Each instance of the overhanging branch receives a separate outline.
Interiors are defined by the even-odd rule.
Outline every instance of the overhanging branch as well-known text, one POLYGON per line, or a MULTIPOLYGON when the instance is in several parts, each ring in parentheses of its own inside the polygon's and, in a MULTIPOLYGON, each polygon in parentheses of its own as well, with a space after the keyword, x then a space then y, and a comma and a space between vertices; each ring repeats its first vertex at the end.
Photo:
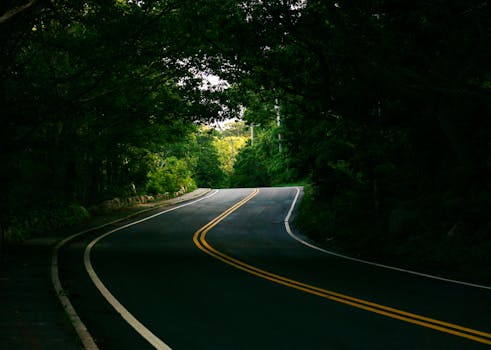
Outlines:
POLYGON ((37 1, 38 0, 30 0, 29 2, 23 5, 14 8, 9 10, 3 14, 0 18, 0 24, 3 24, 9 20, 16 15, 28 9, 34 5, 37 1))

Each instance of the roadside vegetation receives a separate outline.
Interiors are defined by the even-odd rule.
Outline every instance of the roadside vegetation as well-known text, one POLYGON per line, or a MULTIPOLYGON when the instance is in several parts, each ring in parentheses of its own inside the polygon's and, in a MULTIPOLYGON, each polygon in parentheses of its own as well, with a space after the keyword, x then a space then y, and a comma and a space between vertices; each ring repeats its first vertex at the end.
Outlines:
POLYGON ((358 257, 491 283, 491 120, 486 117, 491 111, 491 95, 490 36, 481 30, 491 27, 491 22, 483 13, 490 6, 479 1, 445 3, 442 17, 442 6, 421 1, 395 7, 386 1, 357 3, 309 1, 298 15, 277 4, 263 8, 251 6, 250 10, 257 32, 258 50, 263 47, 261 58, 245 48, 241 54, 254 69, 249 78, 256 83, 252 93, 250 81, 242 82, 249 102, 245 117, 249 124, 259 124, 265 133, 239 155, 232 183, 238 186, 267 185, 305 180, 309 182, 296 224, 305 233, 323 245, 358 257), (282 152, 278 150, 278 134, 281 134, 282 152), (280 115, 280 126, 275 122, 280 115))
MULTIPOLYGON (((94 215, 107 214, 138 203, 161 199, 171 198, 194 190, 198 187, 207 188, 220 188, 229 186, 236 153, 245 145, 247 137, 243 135, 243 122, 230 122, 220 131, 206 125, 196 126, 180 140, 160 146, 158 151, 151 151, 147 149, 138 149, 139 157, 131 162, 127 159, 117 165, 126 167, 127 177, 113 187, 108 187, 97 196, 92 199, 79 202, 73 202, 57 197, 55 191, 49 201, 38 203, 34 200, 28 203, 25 211, 15 211, 15 204, 11 209, 8 223, 5 227, 4 240, 19 241, 32 236, 39 236, 86 222, 94 215)), ((22 179, 23 186, 31 186, 31 195, 36 196, 46 190, 37 188, 38 182, 27 183, 22 179)), ((18 197, 20 201, 31 201, 31 198, 18 197)), ((44 171, 41 167, 38 171, 44 171)))

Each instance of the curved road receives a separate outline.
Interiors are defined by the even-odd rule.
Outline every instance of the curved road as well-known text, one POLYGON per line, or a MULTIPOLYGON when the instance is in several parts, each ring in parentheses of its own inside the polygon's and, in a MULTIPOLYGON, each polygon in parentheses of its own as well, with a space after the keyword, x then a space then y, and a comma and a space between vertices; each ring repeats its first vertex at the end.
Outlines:
POLYGON ((101 349, 214 349, 489 349, 491 345, 491 291, 413 275, 347 260, 320 252, 301 244, 286 232, 284 221, 297 193, 297 188, 222 189, 199 200, 103 236, 104 231, 76 240, 60 251, 61 281, 77 311, 101 349), (116 310, 107 299, 118 305, 116 310))

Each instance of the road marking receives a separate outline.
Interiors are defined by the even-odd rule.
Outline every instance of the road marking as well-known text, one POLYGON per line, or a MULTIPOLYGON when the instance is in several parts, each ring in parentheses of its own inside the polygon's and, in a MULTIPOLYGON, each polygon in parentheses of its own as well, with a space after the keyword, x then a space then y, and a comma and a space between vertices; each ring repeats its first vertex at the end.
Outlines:
MULTIPOLYGON (((56 294, 60 301, 75 330, 81 341, 85 350, 99 350, 93 338, 80 318, 63 288, 59 277, 58 266, 58 257, 60 248, 72 240, 73 240, 85 234, 99 230, 119 222, 129 219, 136 214, 131 214, 131 215, 94 227, 82 231, 74 234, 64 239, 56 244, 52 251, 50 271, 52 283, 56 294)), ((152 208, 143 210, 136 213, 137 216, 151 210, 157 210, 157 206, 152 208)))
MULTIPOLYGON (((419 315, 368 301, 356 298, 343 294, 324 289, 285 277, 273 273, 256 267, 227 255, 213 248, 206 240, 206 236, 209 231, 224 219, 259 193, 257 189, 252 193, 201 228, 193 235, 193 241, 197 247, 205 253, 229 265, 248 273, 276 283, 324 298, 354 307, 410 323, 442 332, 454 335, 481 343, 491 345, 491 334, 485 332, 419 315)), ((292 212, 292 208, 287 215, 288 219, 292 212)))
POLYGON ((59 276, 58 269, 58 254, 61 247, 62 246, 74 237, 71 236, 61 241, 53 248, 51 260, 51 266, 50 270, 52 282, 56 293, 76 332, 82 343, 84 350, 99 350, 93 338, 80 318, 74 308, 73 305, 63 289, 59 276))
POLYGON ((109 303, 121 316, 132 327, 146 340, 156 349, 163 350, 171 350, 171 348, 155 335, 147 328, 127 310, 107 288, 98 276, 93 267, 91 261, 90 256, 92 248, 101 240, 114 233, 121 230, 148 220, 158 216, 190 205, 211 197, 220 191, 217 190, 206 196, 163 211, 112 230, 98 237, 89 243, 86 248, 84 254, 84 264, 89 276, 96 287, 103 296, 109 303))
POLYGON ((304 240, 293 233, 289 224, 290 218, 300 193, 300 189, 296 187, 297 192, 293 201, 289 212, 284 221, 285 227, 287 232, 291 237, 304 245, 327 254, 329 254, 337 257, 356 262, 396 271, 410 274, 418 276, 442 281, 472 287, 489 290, 491 290, 491 286, 481 285, 453 279, 450 279, 438 276, 423 273, 382 264, 377 263, 344 255, 327 250, 313 244, 304 240))

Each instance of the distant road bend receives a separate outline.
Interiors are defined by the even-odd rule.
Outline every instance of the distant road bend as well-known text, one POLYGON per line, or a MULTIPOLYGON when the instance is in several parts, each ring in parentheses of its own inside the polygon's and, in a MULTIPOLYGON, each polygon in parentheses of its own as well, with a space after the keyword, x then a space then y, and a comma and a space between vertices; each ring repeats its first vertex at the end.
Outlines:
POLYGON ((307 247, 289 235, 285 223, 290 217, 300 192, 297 187, 282 188, 230 189, 214 191, 202 198, 96 235, 84 236, 65 245, 60 251, 59 263, 62 283, 79 315, 101 349, 362 349, 489 349, 491 345, 491 290, 456 284, 347 260, 307 247))

